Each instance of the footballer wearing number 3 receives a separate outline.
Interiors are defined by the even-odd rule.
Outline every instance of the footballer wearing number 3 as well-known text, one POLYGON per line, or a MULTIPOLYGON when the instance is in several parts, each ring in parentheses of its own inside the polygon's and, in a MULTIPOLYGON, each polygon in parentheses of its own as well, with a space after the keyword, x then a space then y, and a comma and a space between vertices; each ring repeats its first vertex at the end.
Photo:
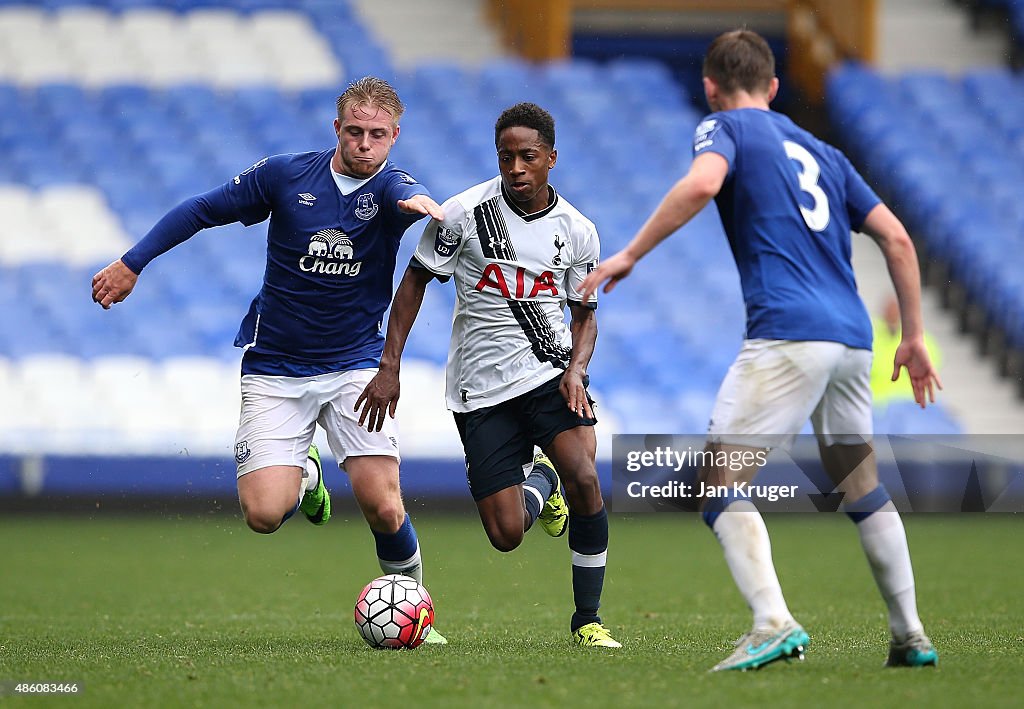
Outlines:
MULTIPOLYGON (((906 367, 916 400, 923 408, 941 386, 925 347, 920 302, 920 278, 914 246, 902 224, 872 191, 843 154, 768 108, 779 89, 771 49, 757 33, 737 29, 714 39, 703 66, 705 96, 713 112, 696 127, 692 168, 671 190, 629 245, 590 273, 583 286, 584 302, 606 281, 605 293, 629 274, 638 260, 687 222, 714 198, 740 274, 747 315, 745 342, 718 393, 709 428, 708 449, 729 452, 785 447, 810 418, 825 468, 843 498, 888 609, 891 640, 887 666, 937 665, 937 655, 917 614, 914 578, 903 523, 879 478, 872 444, 871 367, 872 330, 869 316, 858 294, 851 264, 851 226, 865 232, 880 245, 902 310, 902 341, 895 354, 893 381, 906 367)), ((775 572, 766 526, 749 496, 739 494, 702 498, 703 518, 720 542, 733 578, 754 614, 752 628, 713 670, 755 669, 779 659, 801 657, 810 638, 789 611, 775 572)), ((737 471, 723 465, 706 465, 699 473, 706 490, 749 482, 760 467, 755 463, 737 471)))

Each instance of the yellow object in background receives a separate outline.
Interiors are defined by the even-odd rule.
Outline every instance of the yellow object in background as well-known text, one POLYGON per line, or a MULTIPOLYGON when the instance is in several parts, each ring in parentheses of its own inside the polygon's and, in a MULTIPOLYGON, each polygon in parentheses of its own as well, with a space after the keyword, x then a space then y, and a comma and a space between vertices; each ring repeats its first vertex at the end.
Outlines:
MULTIPOLYGON (((873 362, 871 374, 871 384, 874 407, 884 408, 894 401, 913 401, 913 392, 909 378, 905 370, 901 371, 900 377, 896 382, 891 381, 894 357, 901 340, 901 333, 899 309, 897 300, 894 296, 884 305, 881 316, 872 317, 873 337, 873 362)), ((941 368, 941 351, 934 339, 926 331, 925 336, 925 346, 937 371, 941 368)))

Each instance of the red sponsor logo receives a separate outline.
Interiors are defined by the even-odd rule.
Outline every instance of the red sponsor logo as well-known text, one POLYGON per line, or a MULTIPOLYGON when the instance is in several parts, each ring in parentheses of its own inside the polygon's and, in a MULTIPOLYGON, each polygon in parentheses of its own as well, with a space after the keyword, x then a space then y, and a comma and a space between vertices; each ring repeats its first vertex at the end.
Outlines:
POLYGON ((496 289, 506 299, 513 299, 536 298, 541 292, 546 292, 558 297, 559 292, 554 282, 554 274, 550 271, 544 271, 532 279, 532 284, 527 295, 527 276, 526 269, 520 266, 515 269, 514 275, 506 276, 499 264, 489 263, 485 268, 481 277, 474 287, 478 291, 482 291, 486 288, 496 289), (510 281, 514 286, 514 292, 509 286, 510 281))

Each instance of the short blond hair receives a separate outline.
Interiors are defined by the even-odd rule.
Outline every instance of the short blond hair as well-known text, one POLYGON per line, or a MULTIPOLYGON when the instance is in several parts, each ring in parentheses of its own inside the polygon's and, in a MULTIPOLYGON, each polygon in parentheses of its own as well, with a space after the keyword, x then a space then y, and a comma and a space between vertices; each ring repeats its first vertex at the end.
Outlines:
POLYGON ((347 107, 363 104, 375 106, 386 111, 392 115, 392 123, 397 125, 406 108, 394 88, 386 81, 377 77, 367 76, 349 84, 347 88, 337 99, 337 111, 339 120, 343 119, 343 115, 347 107))

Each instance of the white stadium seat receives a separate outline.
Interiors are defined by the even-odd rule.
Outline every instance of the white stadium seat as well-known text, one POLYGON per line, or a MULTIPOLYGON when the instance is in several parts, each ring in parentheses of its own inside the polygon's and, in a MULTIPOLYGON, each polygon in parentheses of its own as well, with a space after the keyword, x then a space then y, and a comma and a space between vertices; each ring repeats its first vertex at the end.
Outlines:
POLYGON ((108 259, 111 253, 123 253, 132 243, 124 232, 119 219, 109 209, 104 198, 95 188, 82 186, 55 186, 36 191, 22 187, 0 186, 0 214, 5 215, 0 225, 0 265, 50 261, 62 262, 71 265, 87 265, 108 259))
POLYGON ((158 8, 135 8, 116 14, 99 8, 73 7, 50 14, 33 7, 0 7, 0 81, 30 86, 55 82, 78 82, 93 88, 129 82, 157 86, 202 82, 225 88, 269 84, 291 89, 334 85, 342 78, 341 66, 324 39, 304 14, 287 10, 265 11, 246 15, 230 9, 204 8, 181 14, 158 8))

